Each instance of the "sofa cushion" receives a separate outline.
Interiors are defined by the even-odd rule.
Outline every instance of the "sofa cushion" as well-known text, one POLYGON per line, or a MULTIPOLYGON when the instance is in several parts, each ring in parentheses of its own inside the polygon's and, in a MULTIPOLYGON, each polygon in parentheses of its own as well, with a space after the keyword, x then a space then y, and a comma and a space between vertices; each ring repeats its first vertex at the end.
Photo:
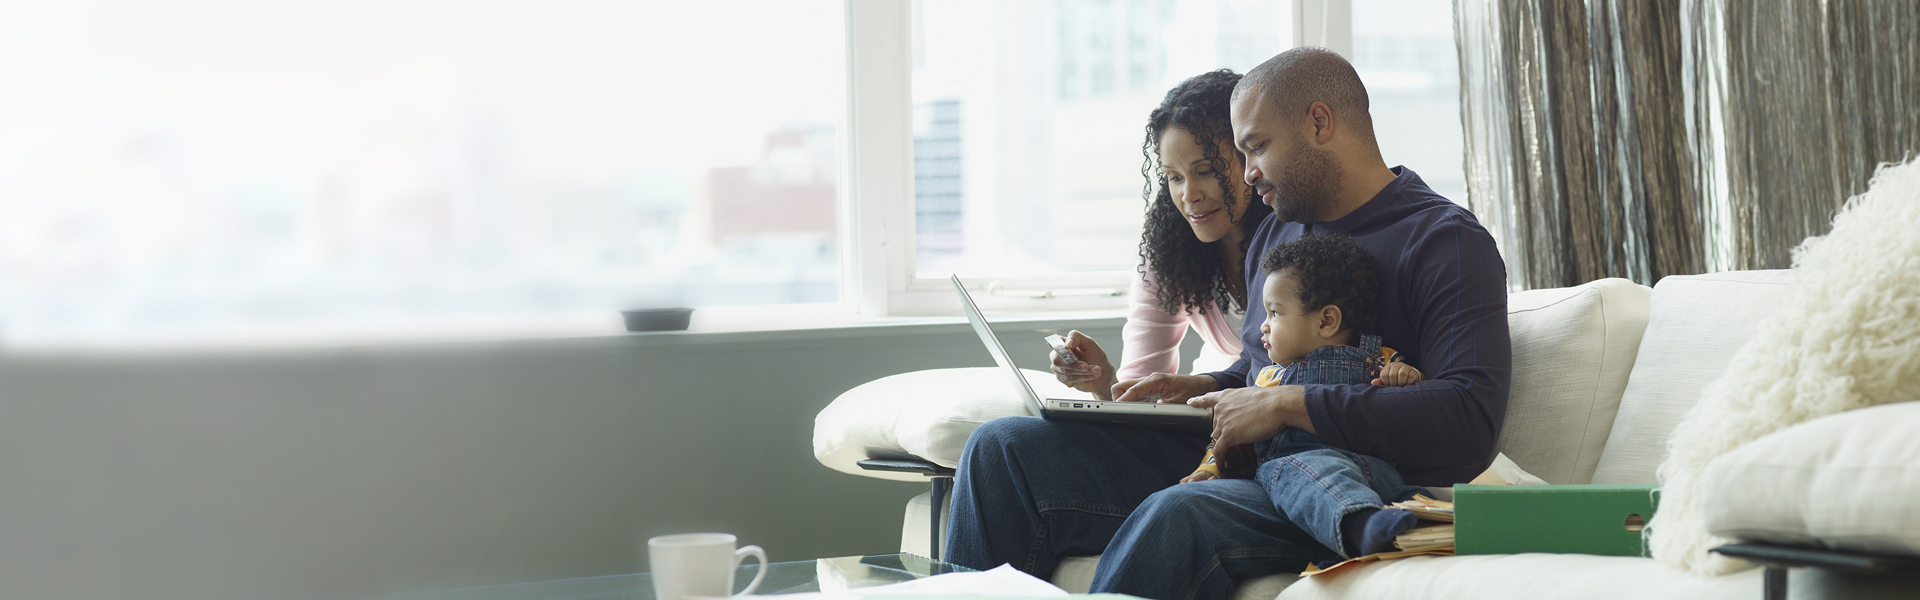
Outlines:
POLYGON ((1920 555, 1920 485, 1920 406, 1920 402, 1906 402, 1844 412, 1804 422, 1749 442, 1710 462, 1702 475, 1701 502, 1705 526, 1711 534, 1737 540, 1786 543, 1874 553, 1920 555))
MULTIPOLYGON (((1030 414, 1004 370, 996 367, 933 369, 895 375, 868 382, 842 394, 816 416, 813 441, 816 458, 823 464, 838 471, 884 479, 925 482, 921 474, 862 470, 856 463, 861 460, 911 455, 948 467, 957 467, 966 441, 976 427, 995 418, 1030 414)), ((1022 370, 1028 381, 1041 397, 1089 397, 1058 382, 1050 373, 1022 370)))
POLYGON ((1604 484, 1657 484, 1655 471, 1664 454, 1668 434, 1699 398, 1703 386, 1721 376, 1734 353, 1752 336, 1756 324, 1781 305, 1793 276, 1788 270, 1762 270, 1665 277, 1653 287, 1648 323, 1612 428, 1591 483, 1604 484))
POLYGON ((1519 292, 1508 297, 1508 314, 1513 356, 1512 385, 1505 424, 1497 448, 1526 471, 1553 484, 1589 483, 1600 459, 1647 324, 1650 288, 1614 277, 1572 287, 1519 292))

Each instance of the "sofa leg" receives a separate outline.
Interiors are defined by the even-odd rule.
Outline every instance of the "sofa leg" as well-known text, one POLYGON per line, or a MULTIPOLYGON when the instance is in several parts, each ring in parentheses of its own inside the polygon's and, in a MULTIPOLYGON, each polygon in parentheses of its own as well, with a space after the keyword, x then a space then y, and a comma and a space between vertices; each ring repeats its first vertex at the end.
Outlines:
POLYGON ((942 542, 940 533, 944 514, 942 508, 946 497, 951 489, 956 472, 954 468, 944 467, 926 460, 910 456, 905 458, 883 459, 867 459, 856 462, 863 470, 919 473, 930 478, 931 487, 930 494, 931 529, 929 537, 930 552, 928 557, 937 561, 942 560, 940 549, 942 542))
POLYGON ((943 502, 953 483, 952 477, 935 476, 930 479, 931 488, 930 493, 930 509, 931 519, 929 539, 930 550, 929 558, 938 561, 943 560, 941 553, 942 540, 940 536, 943 518, 943 502))
POLYGON ((1767 600, 1786 600, 1788 596, 1788 569, 1780 566, 1767 566, 1764 571, 1763 598, 1767 600))

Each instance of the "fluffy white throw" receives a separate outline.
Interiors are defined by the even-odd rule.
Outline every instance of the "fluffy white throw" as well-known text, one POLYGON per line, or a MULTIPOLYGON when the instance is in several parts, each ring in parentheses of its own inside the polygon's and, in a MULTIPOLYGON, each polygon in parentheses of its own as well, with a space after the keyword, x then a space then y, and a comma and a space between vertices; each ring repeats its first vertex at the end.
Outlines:
POLYGON ((1704 387, 1701 397, 1672 432, 1658 475, 1663 488, 1659 510, 1646 529, 1651 555, 1663 563, 1707 576, 1749 568, 1747 563, 1709 553, 1709 549, 1729 541, 1706 533, 1701 515, 1698 478, 1710 460, 1758 437, 1815 417, 1875 405, 1920 399, 1920 159, 1897 165, 1883 165, 1871 180, 1868 191, 1849 200, 1836 216, 1830 234, 1806 239, 1794 252, 1795 281, 1784 304, 1734 356, 1724 376, 1704 387))

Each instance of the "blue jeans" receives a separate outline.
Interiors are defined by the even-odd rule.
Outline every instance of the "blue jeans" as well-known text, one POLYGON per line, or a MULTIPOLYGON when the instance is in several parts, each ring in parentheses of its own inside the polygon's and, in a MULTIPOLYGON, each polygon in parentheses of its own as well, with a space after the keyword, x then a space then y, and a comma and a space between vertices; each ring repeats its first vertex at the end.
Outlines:
POLYGON ((1277 510, 1260 484, 1250 480, 1215 480, 1173 485, 1191 472, 1207 446, 1207 438, 1030 417, 1007 417, 983 425, 970 436, 956 479, 947 543, 948 561, 980 570, 1007 564, 1039 577, 1049 578, 1062 556, 1103 555, 1089 590, 1168 600, 1227 598, 1239 581, 1272 574, 1297 572, 1310 563, 1340 558, 1277 510))
POLYGON ((1410 499, 1424 488, 1405 484, 1397 470, 1383 460, 1326 445, 1314 435, 1289 426, 1272 438, 1255 444, 1254 449, 1260 463, 1255 477, 1277 510, 1304 529, 1323 545, 1345 556, 1340 522, 1348 513, 1368 508, 1383 508, 1385 504, 1410 499))

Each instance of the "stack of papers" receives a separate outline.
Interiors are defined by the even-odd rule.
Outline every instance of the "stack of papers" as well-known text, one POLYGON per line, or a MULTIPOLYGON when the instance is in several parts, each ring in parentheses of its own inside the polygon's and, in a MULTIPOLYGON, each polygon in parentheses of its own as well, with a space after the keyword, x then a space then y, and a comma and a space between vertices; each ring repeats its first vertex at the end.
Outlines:
POLYGON ((1450 554, 1454 548, 1454 514, 1453 503, 1433 499, 1417 493, 1412 500, 1396 503, 1390 507, 1411 511, 1421 518, 1424 525, 1415 527, 1399 535, 1395 540, 1395 546, 1403 551, 1418 552, 1443 550, 1450 554))
POLYGON ((1396 537, 1394 545, 1404 551, 1454 550, 1454 524, 1437 524, 1414 528, 1396 537))
POLYGON ((1391 508, 1403 509, 1413 512, 1423 520, 1454 522, 1454 514, 1453 503, 1433 499, 1424 495, 1416 494, 1414 499, 1393 504, 1391 508))

